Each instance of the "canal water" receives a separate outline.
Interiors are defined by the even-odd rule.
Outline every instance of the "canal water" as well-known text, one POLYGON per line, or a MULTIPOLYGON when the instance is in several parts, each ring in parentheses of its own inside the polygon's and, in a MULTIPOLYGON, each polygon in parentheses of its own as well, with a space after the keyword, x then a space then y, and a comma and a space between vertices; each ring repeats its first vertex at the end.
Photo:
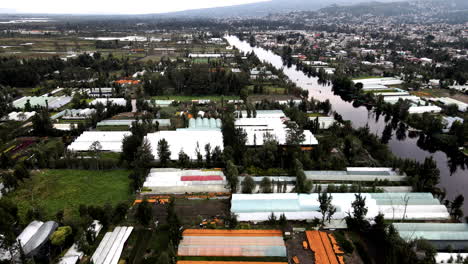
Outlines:
MULTIPOLYGON (((362 127, 367 124, 372 132, 377 135, 381 136, 386 124, 383 116, 376 118, 375 112, 369 111, 365 106, 354 107, 352 103, 344 101, 339 95, 335 95, 332 90, 331 85, 322 85, 318 83, 318 78, 313 77, 309 77, 301 71, 297 70, 295 64, 289 68, 284 65, 281 57, 268 50, 258 47, 251 47, 247 42, 239 40, 236 36, 227 36, 226 38, 230 45, 235 47, 244 53, 254 51, 259 59, 270 64, 279 69, 283 68, 283 72, 298 86, 309 91, 309 95, 314 98, 321 101, 330 100, 334 110, 342 116, 344 120, 349 120, 353 123, 353 127, 362 127)), ((417 143, 418 137, 413 138, 407 137, 403 140, 397 140, 394 130, 392 138, 387 145, 397 157, 414 159, 422 162, 427 157, 432 156, 437 163, 440 173, 440 182, 439 187, 446 189, 447 193, 447 198, 452 200, 457 194, 463 194, 467 199, 464 206, 464 211, 468 214, 468 169, 462 164, 457 164, 442 151, 437 151, 432 153, 419 147, 417 143)))

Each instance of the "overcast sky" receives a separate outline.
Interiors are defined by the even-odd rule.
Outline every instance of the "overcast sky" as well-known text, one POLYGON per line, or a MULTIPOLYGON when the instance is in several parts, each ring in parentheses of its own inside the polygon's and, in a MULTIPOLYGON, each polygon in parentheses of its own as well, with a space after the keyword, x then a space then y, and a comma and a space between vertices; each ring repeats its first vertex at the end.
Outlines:
POLYGON ((270 0, 132 0, 56 0, 22 0, 4 1, 2 0, 0 6, 3 9, 13 9, 19 13, 62 13, 85 14, 136 14, 159 13, 214 7, 226 6, 250 3, 268 1, 270 0))

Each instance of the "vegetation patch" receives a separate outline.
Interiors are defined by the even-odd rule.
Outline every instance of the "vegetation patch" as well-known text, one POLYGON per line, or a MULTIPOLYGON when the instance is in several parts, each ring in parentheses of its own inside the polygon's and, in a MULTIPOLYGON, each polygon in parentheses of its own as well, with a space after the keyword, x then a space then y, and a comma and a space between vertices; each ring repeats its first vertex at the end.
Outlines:
POLYGON ((126 170, 98 171, 81 170, 43 170, 32 173, 31 179, 25 180, 17 190, 6 196, 18 205, 20 217, 24 220, 28 211, 34 208, 43 210, 44 216, 48 219, 54 219, 57 212, 63 209, 65 219, 78 218, 78 208, 80 204, 86 205, 101 206, 107 203, 114 205, 120 202, 127 201, 131 199, 128 187, 130 181, 128 177, 130 172, 126 170))

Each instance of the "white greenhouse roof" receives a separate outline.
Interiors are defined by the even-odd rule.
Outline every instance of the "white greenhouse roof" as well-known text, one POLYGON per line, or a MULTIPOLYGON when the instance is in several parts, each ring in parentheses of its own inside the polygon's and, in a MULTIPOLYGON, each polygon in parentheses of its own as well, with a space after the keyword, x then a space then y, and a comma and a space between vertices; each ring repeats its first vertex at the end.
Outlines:
MULTIPOLYGON (((281 110, 256 110, 256 118, 286 118, 286 117, 285 113, 281 110)), ((239 115, 239 113, 242 113, 242 115, 245 119, 247 116, 247 111, 245 110, 241 110, 243 111, 238 111, 237 110, 236 115, 239 115)), ((251 113, 253 116, 253 111, 251 113)))
POLYGON ((98 141, 102 147, 101 151, 122 152, 122 142, 125 136, 130 136, 132 132, 124 131, 85 131, 71 144, 68 147, 69 150, 74 151, 88 151, 90 147, 94 142, 98 141))
POLYGON ((216 192, 230 192, 226 187, 227 183, 226 179, 222 171, 186 170, 175 169, 170 171, 169 170, 163 171, 152 170, 148 175, 143 185, 145 187, 150 189, 154 193, 164 194, 189 193, 216 192), (214 177, 220 179, 209 179, 214 177))
POLYGON ((49 110, 50 109, 54 109, 59 108, 69 103, 72 99, 72 97, 64 96, 59 97, 39 96, 28 96, 20 98, 14 101, 13 104, 15 108, 24 108, 29 99, 29 102, 32 107, 36 106, 45 107, 48 105, 49 110))
POLYGON ((205 145, 210 143, 211 149, 213 149, 218 146, 223 151, 223 136, 221 130, 178 130, 176 131, 160 131, 155 133, 151 133, 146 136, 146 138, 151 145, 152 151, 155 159, 159 159, 157 152, 157 148, 159 140, 165 139, 168 143, 171 154, 171 160, 178 160, 179 152, 182 150, 193 160, 197 159, 196 150, 198 145, 200 153, 205 157, 205 145))
POLYGON ((107 102, 111 102, 111 103, 116 105, 125 106, 126 104, 126 99, 124 98, 97 98, 91 102, 90 103, 91 105, 95 105, 99 103, 103 104, 104 106, 107 105, 107 102))
POLYGON ((443 109, 437 106, 432 105, 430 106, 411 106, 408 110, 409 113, 412 114, 420 114, 428 112, 431 113, 440 113, 442 110, 443 109))
POLYGON ((348 167, 346 171, 305 171, 306 178, 313 181, 329 181, 333 182, 348 181, 366 181, 371 182, 375 180, 402 181, 406 181, 407 177, 403 175, 400 175, 391 168, 379 168, 357 167, 348 167))
MULTIPOLYGON (((287 133, 288 129, 281 118, 237 118, 234 125, 238 128, 242 128, 247 134, 247 145, 251 146, 258 145, 263 145, 264 141, 264 136, 268 133, 275 137, 280 145, 286 145, 287 133)), ((301 145, 317 145, 318 143, 317 139, 314 136, 309 130, 304 130, 305 139, 301 145)))
POLYGON ((8 114, 8 115, 3 118, 3 120, 7 120, 22 121, 28 120, 28 119, 32 117, 37 113, 34 111, 30 112, 12 112, 8 114))
MULTIPOLYGON (((272 212, 278 217, 284 213, 289 220, 304 220, 318 218, 322 217, 319 209, 318 194, 276 193, 278 194, 233 194, 231 204, 231 212, 237 214, 240 221, 266 221, 272 212)), ((363 193, 362 196, 366 198, 366 205, 368 209, 367 219, 372 219, 382 212, 387 220, 400 220, 404 218, 410 220, 445 220, 450 218, 445 206, 440 204, 427 204, 422 198, 427 198, 434 199, 430 193, 363 193), (415 202, 405 205, 408 200, 415 202)), ((352 212, 352 208, 351 204, 355 199, 355 194, 351 193, 332 193, 333 205, 338 209, 333 218, 336 219, 342 219, 346 217, 348 212, 352 212)))
POLYGON ((376 78, 362 79, 358 79, 352 80, 354 84, 361 83, 365 86, 368 85, 386 85, 384 86, 391 85, 398 85, 403 83, 403 81, 397 78, 393 77, 385 77, 383 78, 376 78))
POLYGON ((113 232, 107 232, 104 236, 95 252, 92 256, 91 259, 94 264, 117 264, 120 258, 125 243, 133 230, 133 227, 129 226, 130 227, 122 226, 124 227, 117 226, 113 232))

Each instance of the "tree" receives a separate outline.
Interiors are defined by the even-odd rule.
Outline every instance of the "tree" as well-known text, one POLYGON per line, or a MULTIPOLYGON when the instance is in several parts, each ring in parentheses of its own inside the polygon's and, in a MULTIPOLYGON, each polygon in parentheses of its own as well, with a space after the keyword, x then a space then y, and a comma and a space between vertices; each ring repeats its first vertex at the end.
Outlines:
POLYGON ((322 214, 321 224, 323 225, 325 223, 325 219, 331 208, 332 209, 333 209, 332 200, 332 196, 326 193, 327 192, 322 192, 324 193, 319 194, 318 200, 320 204, 319 209, 320 207, 320 211, 322 214))
POLYGON ((237 215, 234 213, 229 213, 225 219, 225 223, 228 227, 230 229, 234 229, 236 228, 238 224, 237 215))
POLYGON ((305 140, 304 129, 300 128, 298 124, 294 122, 289 122, 287 125, 288 130, 287 131, 286 140, 286 144, 292 146, 298 146, 304 142, 305 140))
POLYGON ((239 175, 237 167, 234 164, 231 160, 227 162, 226 173, 226 177, 230 186, 231 192, 236 194, 238 186, 239 182, 238 175, 239 175))
MULTIPOLYGON (((142 169, 146 171, 146 170, 150 165, 150 163, 154 160, 154 156, 153 156, 150 143, 145 139, 142 144, 137 150, 134 163, 136 169, 142 169)), ((158 145, 158 155, 159 153, 159 143, 158 145)), ((169 155, 170 157, 170 153, 169 151, 169 155)))
POLYGON ((251 194, 255 188, 255 183, 252 177, 250 176, 246 176, 242 182, 241 185, 242 188, 241 189, 242 193, 247 194, 251 194))
POLYGON ((125 202, 121 202, 115 207, 112 218, 113 222, 117 224, 118 223, 124 219, 128 211, 129 207, 129 205, 125 202))
POLYGON ((178 163, 180 168, 185 168, 189 167, 190 163, 190 157, 181 149, 178 156, 178 163))
POLYGON ((303 169, 302 163, 297 159, 295 161, 295 167, 294 167, 296 175, 296 182, 295 191, 298 193, 308 193, 311 191, 312 187, 312 182, 309 180, 307 180, 303 169))
POLYGON ((138 222, 144 226, 148 226, 151 223, 152 219, 152 209, 151 204, 146 200, 144 200, 138 205, 137 210, 135 215, 136 217, 138 222))
POLYGON ((464 196, 461 194, 455 197, 455 199, 451 202, 449 202, 450 214, 455 220, 458 220, 463 217, 463 212, 462 208, 464 203, 464 196))
POLYGON ((139 146, 142 144, 142 140, 137 136, 135 135, 131 135, 129 136, 125 136, 122 143, 122 147, 121 160, 126 161, 129 165, 132 164, 135 159, 135 156, 139 146))
POLYGON ((347 223, 350 228, 353 228, 359 230, 365 230, 369 224, 365 218, 369 209, 366 206, 366 197, 363 197, 360 192, 359 194, 355 194, 355 201, 353 201, 351 205, 353 209, 352 216, 350 214, 346 219, 347 223))
POLYGON ((53 128, 52 122, 50 118, 49 112, 45 109, 42 109, 34 115, 32 119, 33 128, 36 134, 40 136, 46 136, 50 135, 50 132, 53 128))
POLYGON ((283 212, 280 216, 279 221, 279 225, 283 228, 285 228, 287 224, 287 219, 284 213, 283 212))
POLYGON ((267 177, 263 177, 261 182, 260 183, 260 189, 261 193, 272 193, 273 191, 272 184, 271 180, 267 177))
POLYGON ((62 226, 64 227, 59 227, 50 237, 52 245, 59 246, 61 249, 68 236, 72 234, 72 228, 69 226, 62 226))
POLYGON ((268 218, 267 223, 270 225, 276 225, 277 223, 277 218, 275 214, 273 213, 275 212, 271 212, 271 213, 268 218))
POLYGON ((170 160, 171 152, 170 153, 168 142, 163 138, 158 142, 157 151, 159 160, 162 167, 167 167, 170 160))
POLYGON ((95 141, 90 145, 89 150, 89 152, 91 152, 96 162, 96 169, 99 170, 99 153, 102 149, 102 146, 100 142, 99 141, 95 141))
POLYGON ((211 161, 212 157, 211 152, 211 147, 209 143, 205 145, 205 156, 206 166, 209 167, 211 166, 211 161))

